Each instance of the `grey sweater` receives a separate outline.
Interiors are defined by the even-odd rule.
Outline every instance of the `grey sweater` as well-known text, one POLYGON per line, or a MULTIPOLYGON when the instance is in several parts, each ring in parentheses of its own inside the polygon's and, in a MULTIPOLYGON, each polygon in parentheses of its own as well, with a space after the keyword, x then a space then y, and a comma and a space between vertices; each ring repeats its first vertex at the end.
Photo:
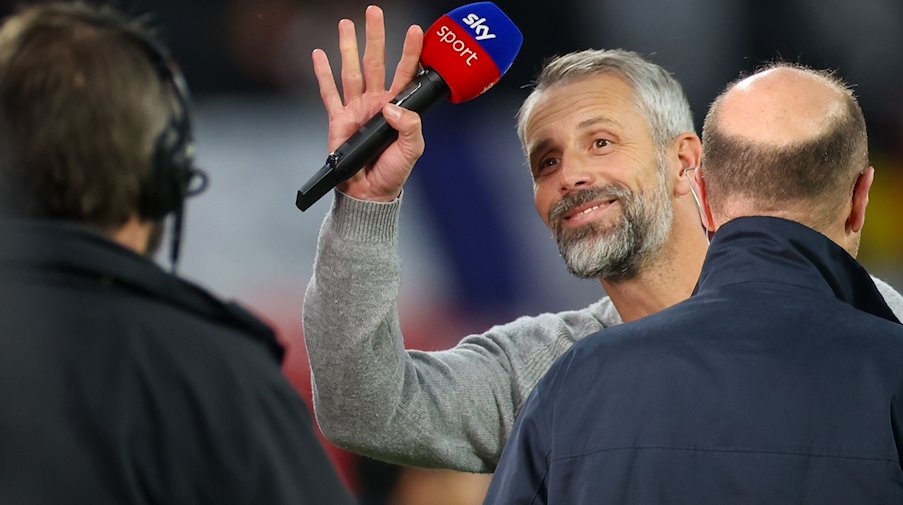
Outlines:
MULTIPOLYGON (((332 207, 321 228, 313 275, 306 290, 302 322, 311 366, 316 417, 324 434, 338 446, 382 460, 416 466, 446 468, 472 472, 493 472, 517 413, 534 386, 551 366, 578 339, 622 322, 608 296, 583 309, 521 318, 465 338, 451 350, 435 352, 405 351, 397 307, 401 271, 398 250, 398 219, 401 200, 389 203, 363 202, 336 192, 332 207)), ((885 282, 874 280, 897 317, 903 319, 903 297, 885 282)))

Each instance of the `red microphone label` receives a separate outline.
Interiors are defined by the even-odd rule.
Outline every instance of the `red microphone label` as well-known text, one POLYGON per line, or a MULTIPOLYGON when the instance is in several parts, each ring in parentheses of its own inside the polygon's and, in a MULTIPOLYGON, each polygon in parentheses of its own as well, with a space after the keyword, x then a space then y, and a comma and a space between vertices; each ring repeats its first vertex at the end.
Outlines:
POLYGON ((445 81, 451 91, 450 101, 457 104, 477 97, 501 79, 501 74, 498 67, 489 55, 469 33, 446 15, 441 18, 429 28, 425 34, 424 45, 421 60, 424 66, 434 69, 445 81))

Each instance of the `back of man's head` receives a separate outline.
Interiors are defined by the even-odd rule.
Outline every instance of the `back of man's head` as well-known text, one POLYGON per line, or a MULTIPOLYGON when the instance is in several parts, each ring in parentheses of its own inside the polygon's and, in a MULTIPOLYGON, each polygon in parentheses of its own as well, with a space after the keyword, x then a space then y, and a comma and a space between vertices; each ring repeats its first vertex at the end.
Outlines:
POLYGON ((142 189, 152 168, 156 139, 165 128, 176 105, 173 94, 163 82, 142 41, 152 39, 141 27, 111 10, 94 8, 80 3, 37 5, 8 18, 0 30, 0 211, 3 215, 79 222, 104 230, 114 230, 139 213, 142 189))
POLYGON ((867 128, 860 107, 848 86, 833 75, 794 65, 778 64, 733 83, 713 103, 706 118, 703 133, 703 172, 712 212, 717 224, 745 215, 773 215, 795 220, 823 232, 846 218, 854 187, 860 175, 868 166, 867 128))

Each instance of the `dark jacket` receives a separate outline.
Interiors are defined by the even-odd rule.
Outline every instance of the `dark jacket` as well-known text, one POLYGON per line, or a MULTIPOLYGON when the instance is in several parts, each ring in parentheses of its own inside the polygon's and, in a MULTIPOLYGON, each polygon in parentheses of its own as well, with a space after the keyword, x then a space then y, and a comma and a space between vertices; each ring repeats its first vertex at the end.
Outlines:
POLYGON ((656 315, 593 335, 576 344, 538 385, 522 411, 496 473, 487 503, 510 504, 848 504, 903 504, 903 475, 900 458, 903 429, 903 330, 862 267, 841 248, 817 232, 793 222, 775 218, 756 217, 733 220, 722 227, 711 244, 695 296, 656 315))
POLYGON ((88 231, 64 223, 0 222, 0 504, 342 504, 351 502, 312 430, 309 410, 280 372, 282 350, 268 327, 236 305, 224 304, 205 291, 162 271, 153 262, 88 231))

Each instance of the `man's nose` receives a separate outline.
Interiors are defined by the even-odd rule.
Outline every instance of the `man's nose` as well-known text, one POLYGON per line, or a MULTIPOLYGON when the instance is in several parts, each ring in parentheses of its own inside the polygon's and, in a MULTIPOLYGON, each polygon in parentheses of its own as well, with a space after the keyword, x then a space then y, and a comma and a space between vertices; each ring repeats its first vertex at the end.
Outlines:
POLYGON ((559 174, 560 192, 564 194, 593 185, 596 175, 591 164, 581 157, 577 156, 571 156, 566 158, 562 158, 559 174))

